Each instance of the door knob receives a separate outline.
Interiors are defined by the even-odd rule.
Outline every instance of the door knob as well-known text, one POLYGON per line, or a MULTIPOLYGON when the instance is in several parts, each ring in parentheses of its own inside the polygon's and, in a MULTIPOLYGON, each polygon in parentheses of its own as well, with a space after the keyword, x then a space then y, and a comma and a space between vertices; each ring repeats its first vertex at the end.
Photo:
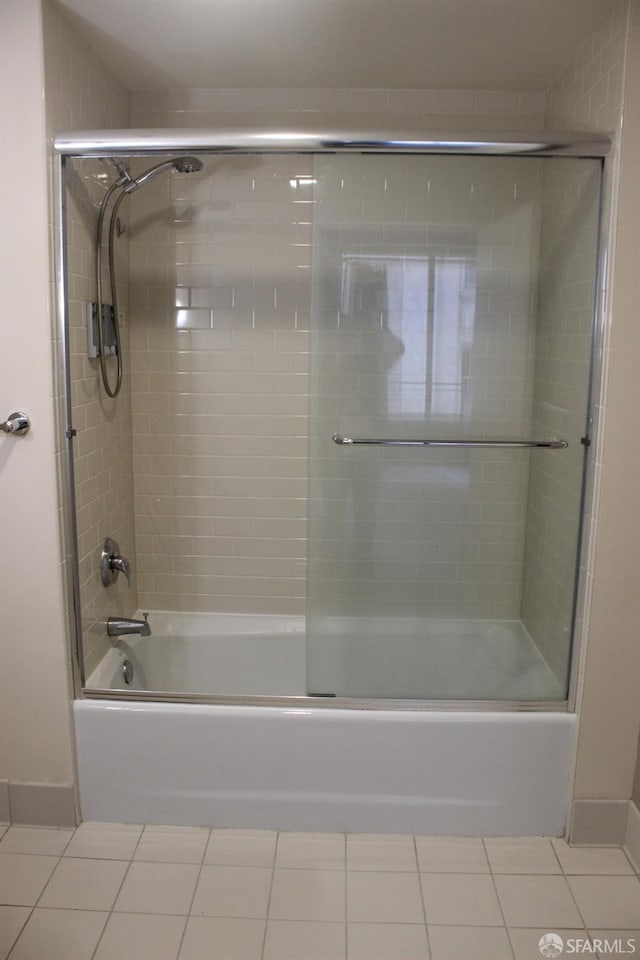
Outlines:
POLYGON ((0 430, 8 434, 12 434, 20 436, 24 435, 29 431, 31 424, 28 416, 21 412, 14 412, 9 415, 8 419, 0 424, 0 430))

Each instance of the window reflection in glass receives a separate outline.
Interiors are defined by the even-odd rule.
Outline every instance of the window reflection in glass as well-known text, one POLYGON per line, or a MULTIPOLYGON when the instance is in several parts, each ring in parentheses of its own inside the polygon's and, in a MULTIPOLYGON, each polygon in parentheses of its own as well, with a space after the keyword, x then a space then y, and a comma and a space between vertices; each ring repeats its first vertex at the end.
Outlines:
POLYGON ((341 293, 341 316, 357 322, 368 322, 391 334, 388 345, 398 355, 389 357, 386 375, 388 416, 459 418, 469 414, 470 396, 466 388, 470 354, 473 343, 475 312, 475 260, 469 257, 356 255, 344 254, 342 258, 341 293), (394 347, 391 338, 397 338, 398 344, 394 347))

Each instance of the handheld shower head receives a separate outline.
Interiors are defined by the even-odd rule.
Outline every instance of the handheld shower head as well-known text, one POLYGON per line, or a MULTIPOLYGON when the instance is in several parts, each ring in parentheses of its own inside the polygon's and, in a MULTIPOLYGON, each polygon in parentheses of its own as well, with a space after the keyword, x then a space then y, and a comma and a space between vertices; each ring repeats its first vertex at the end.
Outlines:
POLYGON ((177 158, 173 163, 174 167, 178 172, 187 174, 199 172, 203 169, 203 163, 197 157, 189 156, 177 158))
POLYGON ((180 173, 194 173, 202 170, 203 164, 197 157, 187 156, 163 161, 153 166, 134 179, 124 162, 115 157, 110 159, 118 174, 118 179, 111 184, 105 194, 99 209, 96 233, 95 271, 96 275, 96 292, 95 315, 98 319, 97 323, 99 348, 98 355, 102 380, 105 391, 109 397, 114 398, 119 395, 122 382, 122 355, 118 319, 117 286, 115 268, 114 241, 119 221, 117 215, 119 207, 127 195, 131 193, 162 171, 173 168, 180 173), (114 387, 110 383, 106 367, 103 330, 101 319, 103 307, 102 284, 102 261, 103 227, 109 201, 117 189, 121 189, 110 211, 108 235, 109 270, 109 284, 111 289, 113 322, 115 338, 116 380, 114 387))
POLYGON ((134 179, 124 187, 124 192, 128 194, 134 191, 161 172, 168 169, 173 168, 178 172, 187 174, 198 172, 203 169, 203 164, 197 157, 189 156, 185 156, 170 160, 164 161, 150 168, 134 179))

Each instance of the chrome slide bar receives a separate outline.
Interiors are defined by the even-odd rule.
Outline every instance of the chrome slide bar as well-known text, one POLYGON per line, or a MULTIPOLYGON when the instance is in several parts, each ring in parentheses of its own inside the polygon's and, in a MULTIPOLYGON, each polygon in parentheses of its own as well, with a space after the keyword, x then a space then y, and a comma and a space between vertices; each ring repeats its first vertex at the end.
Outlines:
POLYGON ((450 440, 409 439, 405 440, 357 438, 344 437, 336 433, 331 437, 337 445, 376 445, 398 447, 427 447, 450 448, 532 448, 565 449, 570 444, 565 440, 537 441, 481 440, 462 440, 458 441, 450 440))

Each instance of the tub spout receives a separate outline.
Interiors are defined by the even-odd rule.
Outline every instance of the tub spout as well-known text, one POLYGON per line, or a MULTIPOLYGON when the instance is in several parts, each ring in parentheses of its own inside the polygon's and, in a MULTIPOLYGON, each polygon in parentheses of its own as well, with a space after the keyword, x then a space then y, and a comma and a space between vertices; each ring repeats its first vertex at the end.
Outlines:
POLYGON ((139 620, 127 618, 109 617, 107 621, 107 634, 111 637, 117 637, 125 635, 136 634, 143 636, 150 636, 152 632, 151 627, 148 621, 148 614, 144 614, 144 620, 139 620))

